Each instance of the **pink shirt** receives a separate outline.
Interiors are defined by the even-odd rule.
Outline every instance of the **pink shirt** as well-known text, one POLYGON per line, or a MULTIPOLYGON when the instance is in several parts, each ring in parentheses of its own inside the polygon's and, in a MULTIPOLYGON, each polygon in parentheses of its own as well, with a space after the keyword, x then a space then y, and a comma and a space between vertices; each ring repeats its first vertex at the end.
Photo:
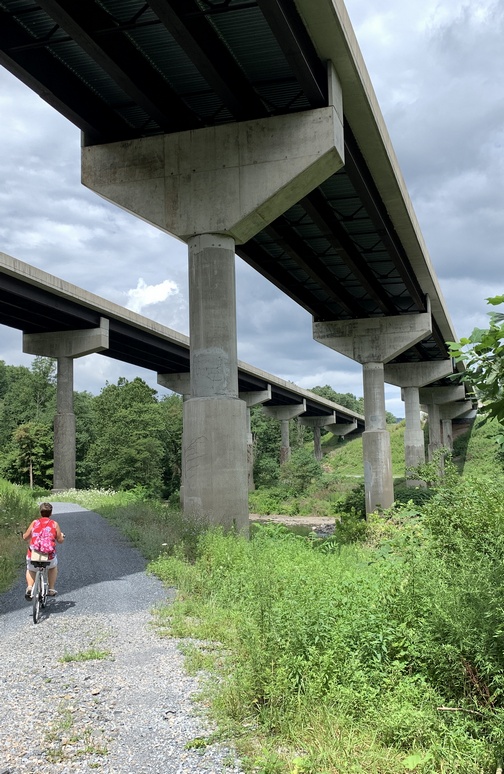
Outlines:
POLYGON ((57 529, 56 522, 51 518, 41 516, 33 522, 32 530, 29 547, 27 553, 27 558, 31 559, 31 550, 37 550, 49 554, 48 558, 51 560, 56 556, 56 541, 57 529))

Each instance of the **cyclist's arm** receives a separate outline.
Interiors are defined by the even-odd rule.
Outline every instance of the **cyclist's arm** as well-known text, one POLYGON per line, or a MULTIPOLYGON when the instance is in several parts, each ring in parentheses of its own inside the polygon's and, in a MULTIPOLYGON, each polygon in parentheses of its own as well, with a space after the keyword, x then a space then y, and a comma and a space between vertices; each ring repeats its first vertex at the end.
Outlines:
POLYGON ((33 520, 25 532, 23 533, 22 538, 24 540, 28 540, 31 536, 34 522, 33 520))
POLYGON ((59 525, 56 521, 56 539, 58 543, 63 543, 65 538, 64 534, 61 530, 59 525))

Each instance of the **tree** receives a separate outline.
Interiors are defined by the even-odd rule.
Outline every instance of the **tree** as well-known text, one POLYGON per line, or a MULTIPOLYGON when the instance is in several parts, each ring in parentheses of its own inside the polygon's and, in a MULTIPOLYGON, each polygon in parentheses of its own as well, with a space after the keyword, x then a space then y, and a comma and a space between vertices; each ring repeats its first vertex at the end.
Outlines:
MULTIPOLYGON (((21 473, 19 459, 19 446, 14 440, 14 431, 21 425, 36 425, 44 427, 44 432, 52 451, 52 427, 56 404, 55 369, 55 360, 39 357, 34 359, 30 369, 23 366, 12 366, 1 363, 0 370, 0 469, 7 478, 17 482, 26 480, 26 475, 21 473)), ((42 476, 44 487, 47 473, 41 470, 36 474, 42 476)))
POLYGON ((95 430, 94 413, 93 406, 95 398, 92 394, 86 391, 74 392, 74 409, 76 425, 76 484, 77 488, 88 488, 91 484, 91 471, 88 459, 88 453, 96 435, 95 430))
POLYGON ((278 481, 281 438, 281 430, 279 421, 265 415, 261 406, 251 406, 251 428, 254 440, 254 479, 257 485, 271 486, 278 481))
POLYGON ((150 388, 142 379, 136 378, 131 382, 121 377, 116 385, 107 384, 93 402, 95 437, 91 443, 86 459, 93 485, 101 487, 110 487, 116 489, 131 489, 143 486, 149 493, 159 495, 162 490, 162 472, 163 446, 161 441, 162 423, 155 390, 150 388))
POLYGON ((163 494, 167 497, 178 490, 181 482, 183 407, 182 399, 179 395, 173 394, 162 398, 158 405, 162 426, 160 437, 163 445, 163 494))
POLYGON ((11 476, 21 483, 28 483, 31 489, 35 485, 43 487, 50 486, 53 472, 53 442, 52 433, 49 427, 33 422, 18 425, 13 434, 13 438, 16 454, 11 463, 11 476))
MULTIPOLYGON (((488 329, 475 328, 468 338, 461 338, 459 342, 447 342, 451 356, 457 361, 465 364, 465 372, 461 375, 462 380, 471 386, 480 404, 480 409, 486 419, 495 418, 500 424, 504 426, 504 313, 493 311, 488 313, 490 320, 490 324, 488 329)), ((488 304, 496 306, 504 303, 504 294, 486 299, 488 304)), ((498 437, 499 444, 504 445, 504 434, 498 437)))
POLYGON ((334 402, 357 413, 363 413, 363 398, 358 398, 354 395, 350 393, 342 393, 336 392, 329 384, 324 386, 318 386, 311 388, 311 392, 334 402))

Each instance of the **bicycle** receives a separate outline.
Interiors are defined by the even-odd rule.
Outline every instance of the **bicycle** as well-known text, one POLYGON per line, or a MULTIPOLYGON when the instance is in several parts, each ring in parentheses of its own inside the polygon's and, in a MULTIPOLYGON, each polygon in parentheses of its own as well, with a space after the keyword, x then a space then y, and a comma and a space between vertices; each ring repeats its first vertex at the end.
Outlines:
MULTIPOLYGON (((41 608, 45 608, 47 602, 48 588, 48 567, 50 563, 49 559, 43 560, 34 558, 35 551, 32 550, 31 564, 36 568, 36 573, 32 591, 33 615, 33 623, 39 623, 41 608)), ((39 558, 45 554, 38 554, 39 558)))

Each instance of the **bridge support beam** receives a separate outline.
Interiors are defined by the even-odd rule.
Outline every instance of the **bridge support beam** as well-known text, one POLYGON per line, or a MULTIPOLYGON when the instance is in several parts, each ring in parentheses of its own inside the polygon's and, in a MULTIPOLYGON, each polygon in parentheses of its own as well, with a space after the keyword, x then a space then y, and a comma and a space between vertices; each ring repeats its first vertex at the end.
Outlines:
POLYGON ((327 425, 326 429, 334 435, 339 436, 344 436, 356 430, 357 430, 357 419, 352 422, 344 423, 338 423, 327 425))
POLYGON ((313 429, 314 441, 314 456, 318 461, 322 461, 321 436, 321 428, 335 425, 335 415, 334 411, 332 415, 311 417, 300 417, 299 421, 301 425, 310 427, 313 429))
POLYGON ((371 513, 378 508, 385 509, 392 505, 394 498, 390 438, 386 425, 384 386, 384 365, 431 333, 430 305, 427 301, 428 313, 395 317, 313 323, 314 339, 363 364, 363 378, 365 421, 366 428, 363 434, 363 446, 366 513, 371 513))
POLYGON ((471 401, 463 401, 442 405, 440 408, 440 416, 442 428, 442 442, 443 446, 451 451, 453 450, 453 419, 470 413, 473 409, 471 401))
POLYGON ((236 330, 234 276, 234 244, 247 241, 335 172, 344 164, 344 146, 342 94, 333 66, 328 68, 331 106, 298 113, 82 148, 82 182, 95 192, 154 225, 186 241, 189 246, 189 281, 191 356, 191 396, 184 404, 185 471, 184 476, 184 509, 188 514, 196 513, 212 523, 248 532, 247 469, 244 405, 237 392, 236 330))
POLYGON ((433 459, 435 452, 444 447, 443 444, 441 428, 441 415, 440 406, 457 401, 463 401, 465 398, 465 388, 462 386, 428 386, 420 389, 420 403, 427 407, 429 433, 428 456, 429 462, 433 459))
POLYGON ((247 444, 247 457, 248 479, 248 490, 252 492, 255 488, 254 475, 254 450, 253 435, 251 429, 251 406, 261 404, 271 400, 271 385, 266 390, 262 390, 243 392, 238 393, 240 398, 246 405, 246 422, 247 444))
POLYGON ((57 405, 54 420, 54 445, 53 492, 75 488, 76 466, 76 441, 75 418, 73 403, 73 359, 108 349, 109 323, 108 319, 100 318, 100 328, 82 330, 50 332, 23 335, 23 352, 57 359, 57 405))
POLYGON ((407 475, 409 471, 425 463, 425 447, 423 430, 421 426, 420 411, 420 398, 419 391, 421 387, 450 375, 453 371, 451 361, 441 361, 439 362, 426 362, 389 364, 385 366, 385 382, 401 387, 405 407, 405 433, 404 438, 405 454, 406 482, 407 486, 426 486, 424 482, 407 475))
POLYGON ((291 453, 289 427, 289 421, 299 415, 306 411, 306 400, 299 404, 291 404, 287 405, 263 407, 263 412, 267 416, 281 421, 281 437, 280 464, 282 465, 290 459, 291 453))

